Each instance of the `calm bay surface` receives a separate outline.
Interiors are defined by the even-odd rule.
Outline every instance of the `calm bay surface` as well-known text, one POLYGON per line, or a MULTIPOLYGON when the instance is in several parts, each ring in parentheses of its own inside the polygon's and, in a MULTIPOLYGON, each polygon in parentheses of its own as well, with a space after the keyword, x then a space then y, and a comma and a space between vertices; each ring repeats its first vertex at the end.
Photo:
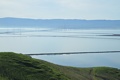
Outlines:
MULTIPOLYGON (((32 28, 0 28, 0 52, 15 52, 19 53, 28 54, 33 53, 31 54, 38 53, 48 53, 75 52, 81 52, 108 51, 120 51, 120 38, 119 33, 120 35, 120 29, 116 30, 111 30, 113 29, 107 30, 98 29, 94 30, 94 29, 89 30, 71 29, 50 29, 32 28), (117 36, 113 36, 116 35, 117 33, 117 36)), ((52 62, 56 64, 68 66, 83 67, 87 67, 106 66, 120 68, 120 53, 103 53, 99 54, 96 53, 92 54, 80 54, 62 55, 49 55, 31 56, 38 59, 42 59, 47 61, 52 62)))

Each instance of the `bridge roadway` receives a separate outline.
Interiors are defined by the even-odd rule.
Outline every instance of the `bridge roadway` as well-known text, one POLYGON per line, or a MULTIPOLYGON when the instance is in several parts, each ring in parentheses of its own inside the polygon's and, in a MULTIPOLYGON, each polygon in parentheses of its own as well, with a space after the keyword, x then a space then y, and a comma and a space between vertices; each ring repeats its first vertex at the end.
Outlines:
POLYGON ((74 54, 89 54, 98 53, 96 54, 100 53, 98 54, 103 53, 120 53, 120 51, 93 51, 91 52, 68 52, 56 53, 38 53, 26 54, 24 55, 31 55, 29 56, 36 55, 60 55, 67 54, 65 55, 74 54))

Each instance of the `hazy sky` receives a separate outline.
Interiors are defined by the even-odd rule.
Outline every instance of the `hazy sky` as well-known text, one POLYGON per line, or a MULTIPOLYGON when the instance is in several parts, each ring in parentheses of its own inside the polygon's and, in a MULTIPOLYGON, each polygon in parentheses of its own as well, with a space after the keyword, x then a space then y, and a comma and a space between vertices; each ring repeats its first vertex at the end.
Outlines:
POLYGON ((120 19, 120 0, 0 0, 0 17, 11 17, 34 18, 51 19, 61 18, 66 19, 114 19, 120 19))

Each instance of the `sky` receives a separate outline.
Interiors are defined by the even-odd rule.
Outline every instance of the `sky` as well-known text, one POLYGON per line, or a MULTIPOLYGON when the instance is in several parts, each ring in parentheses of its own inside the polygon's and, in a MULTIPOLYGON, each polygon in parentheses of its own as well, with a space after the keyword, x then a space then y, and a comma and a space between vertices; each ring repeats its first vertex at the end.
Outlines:
POLYGON ((120 0, 0 0, 0 17, 10 17, 25 18, 42 19, 81 19, 94 20, 98 19, 113 20, 120 20, 120 0))

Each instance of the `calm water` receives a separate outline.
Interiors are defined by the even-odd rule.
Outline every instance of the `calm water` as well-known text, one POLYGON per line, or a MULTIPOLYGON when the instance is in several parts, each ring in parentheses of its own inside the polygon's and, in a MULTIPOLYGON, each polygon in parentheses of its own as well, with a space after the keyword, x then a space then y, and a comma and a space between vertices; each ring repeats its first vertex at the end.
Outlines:
MULTIPOLYGON (((69 52, 94 51, 120 51, 120 36, 109 36, 107 35, 120 34, 120 30, 77 30, 69 29, 65 30, 53 29, 48 29, 30 28, 23 28, 25 29, 17 28, 0 28, 0 52, 14 52, 27 54, 32 53, 38 53, 65 52, 69 52)), ((32 56, 32 57, 45 60, 57 64, 70 66, 83 67, 89 67, 102 66, 106 66, 120 68, 120 53, 103 53, 101 54, 87 54, 61 55, 50 55, 32 56)))

